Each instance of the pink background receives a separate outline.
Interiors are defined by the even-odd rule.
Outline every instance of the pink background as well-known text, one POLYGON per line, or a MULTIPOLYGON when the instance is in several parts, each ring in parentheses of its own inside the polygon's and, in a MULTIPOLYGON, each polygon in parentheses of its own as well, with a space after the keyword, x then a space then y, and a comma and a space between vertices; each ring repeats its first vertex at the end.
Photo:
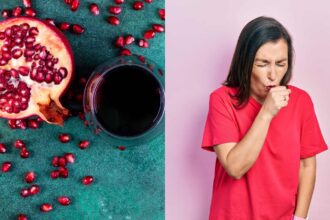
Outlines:
MULTIPOLYGON (((291 83, 307 91, 312 97, 318 118, 325 140, 329 145, 330 135, 330 104, 328 96, 330 88, 330 75, 329 71, 330 59, 330 3, 326 1, 305 1, 293 0, 289 1, 281 0, 274 1, 256 0, 243 1, 233 0, 221 1, 217 0, 203 1, 179 0, 166 0, 167 25, 166 46, 166 187, 166 220, 204 220, 208 219, 214 168, 215 154, 201 150, 200 145, 208 107, 209 93, 221 85, 226 76, 238 36, 244 25, 255 17, 263 15, 274 17, 286 26, 293 38, 296 55, 293 80, 291 83)), ((330 178, 330 163, 328 151, 317 156, 318 166, 317 181, 309 214, 313 220, 330 220, 330 198, 329 194, 330 178)))

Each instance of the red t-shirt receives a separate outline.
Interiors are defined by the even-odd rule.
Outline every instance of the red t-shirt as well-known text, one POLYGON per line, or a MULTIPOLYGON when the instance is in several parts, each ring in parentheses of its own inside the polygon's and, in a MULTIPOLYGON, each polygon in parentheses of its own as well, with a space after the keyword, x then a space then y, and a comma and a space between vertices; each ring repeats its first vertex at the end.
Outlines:
MULTIPOLYGON (((262 149, 257 159, 251 168, 241 179, 237 180, 228 175, 218 160, 216 160, 210 215, 209 220, 290 220, 295 209, 298 186, 300 159, 310 157, 328 149, 321 133, 311 98, 305 91, 290 85, 291 92, 288 106, 282 108, 272 120, 262 149)), ((228 93, 235 94, 238 89, 222 86, 210 94, 209 110, 206 122, 202 144, 203 149, 213 151, 214 145, 232 142, 239 142, 244 136, 252 124, 262 105, 251 97, 245 107, 237 110, 234 105, 237 101, 231 99, 228 93)))

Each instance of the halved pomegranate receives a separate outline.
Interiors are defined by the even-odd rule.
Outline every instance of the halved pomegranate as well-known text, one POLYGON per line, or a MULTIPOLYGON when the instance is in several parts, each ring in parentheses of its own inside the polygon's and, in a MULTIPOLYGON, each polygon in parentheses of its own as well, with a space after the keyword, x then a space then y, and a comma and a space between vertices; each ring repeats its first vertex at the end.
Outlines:
POLYGON ((68 86, 72 78, 73 72, 73 53, 68 41, 64 35, 54 27, 40 20, 29 17, 15 17, 0 22, 0 117, 11 119, 20 119, 28 117, 32 115, 37 115, 47 122, 53 124, 63 125, 63 121, 68 116, 69 112, 58 100, 68 86))

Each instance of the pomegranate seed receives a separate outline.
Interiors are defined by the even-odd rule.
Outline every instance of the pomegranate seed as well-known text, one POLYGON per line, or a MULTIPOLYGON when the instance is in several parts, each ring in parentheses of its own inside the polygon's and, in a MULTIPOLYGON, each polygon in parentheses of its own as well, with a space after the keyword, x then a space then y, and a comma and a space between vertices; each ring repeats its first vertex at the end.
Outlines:
POLYGON ((152 3, 152 0, 143 0, 147 3, 152 3))
POLYGON ((53 178, 54 179, 59 177, 60 173, 58 170, 53 170, 55 171, 52 171, 50 175, 52 179, 53 178))
POLYGON ((64 167, 59 167, 59 176, 61 176, 63 178, 67 178, 69 173, 68 174, 68 169, 64 167))
POLYGON ((47 23, 53 26, 56 26, 54 20, 50 18, 46 18, 45 21, 47 23))
POLYGON ((90 185, 94 180, 92 176, 86 176, 82 179, 82 183, 85 185, 90 185))
POLYGON ((120 24, 120 20, 115 16, 109 16, 107 20, 109 24, 114 25, 116 26, 120 24))
POLYGON ((138 58, 142 63, 145 63, 145 57, 141 55, 139 55, 138 58))
POLYGON ((132 44, 135 40, 133 36, 131 35, 127 35, 125 38, 125 44, 127 45, 132 44))
POLYGON ((135 1, 133 4, 133 9, 136 10, 141 10, 144 6, 144 5, 142 1, 135 1))
POLYGON ((26 197, 30 196, 30 190, 28 189, 22 189, 20 193, 21 196, 25 198, 26 197))
POLYGON ((62 143, 66 143, 69 142, 71 138, 70 137, 68 134, 64 133, 62 135, 61 133, 58 137, 59 139, 62 143))
POLYGON ((98 5, 95 3, 93 3, 89 5, 89 8, 90 12, 94 15, 99 15, 99 11, 100 13, 98 5))
POLYGON ((118 37, 117 38, 115 43, 116 47, 122 48, 124 46, 125 42, 124 41, 124 37, 120 36, 118 37))
POLYGON ((71 10, 74 12, 79 8, 80 4, 80 0, 72 0, 71 6, 71 10))
POLYGON ((0 153, 6 153, 7 149, 5 145, 6 144, 0 143, 0 153))
POLYGON ((13 145, 14 145, 15 148, 19 149, 25 147, 26 145, 23 140, 18 139, 18 140, 15 141, 13 145))
POLYGON ((155 32, 153 30, 149 30, 144 33, 144 38, 149 39, 153 38, 155 36, 155 32))
POLYGON ((40 191, 40 187, 37 185, 32 185, 29 189, 31 195, 35 195, 39 193, 40 191))
POLYGON ((22 0, 24 6, 27 7, 31 7, 32 5, 31 0, 22 0))
POLYGON ((68 197, 64 196, 60 196, 58 199, 58 201, 61 205, 66 206, 70 204, 71 202, 71 201, 68 197))
POLYGON ((18 6, 16 7, 12 10, 12 16, 16 17, 21 15, 22 11, 22 8, 18 6))
POLYGON ((82 34, 84 32, 84 28, 80 25, 76 24, 73 24, 72 28, 72 32, 76 34, 82 34))
POLYGON ((148 48, 149 46, 148 42, 146 40, 142 39, 140 39, 138 45, 143 48, 148 48))
POLYGON ((28 127, 32 129, 36 129, 40 127, 40 123, 36 120, 38 119, 31 119, 29 120, 28 121, 28 127))
POLYGON ((122 10, 120 6, 110 6, 108 10, 109 12, 113 14, 118 15, 120 14, 122 10))
POLYGON ((86 120, 84 120, 84 124, 87 128, 89 126, 88 123, 88 121, 86 120))
POLYGON ((74 163, 75 161, 75 157, 73 153, 66 153, 64 156, 66 160, 66 162, 70 163, 74 163))
POLYGON ((122 151, 123 151, 127 148, 124 146, 118 146, 117 148, 122 151))
POLYGON ((25 180, 27 183, 31 183, 34 182, 36 176, 34 172, 30 171, 26 173, 25 176, 25 180))
POLYGON ((2 167, 2 172, 8 172, 11 168, 12 165, 11 162, 5 161, 7 162, 3 162, 2 167))
POLYGON ((152 27, 154 31, 159 32, 164 32, 165 30, 164 26, 160 24, 153 24, 152 27))
POLYGON ((61 167, 65 167, 67 162, 65 158, 64 157, 60 157, 58 161, 58 165, 61 167))
POLYGON ((35 17, 36 15, 36 11, 31 7, 27 7, 25 10, 25 15, 32 17, 35 17))
POLYGON ((159 9, 158 13, 160 18, 163 20, 165 20, 165 9, 159 9))
POLYGON ((6 19, 7 18, 9 18, 11 14, 10 11, 5 9, 5 10, 2 11, 2 17, 6 19))
POLYGON ((124 0, 115 0, 113 1, 117 4, 121 4, 124 3, 124 0))
POLYGON ((22 214, 20 214, 17 216, 17 220, 28 220, 26 215, 22 214))
POLYGON ((73 0, 64 0, 65 3, 69 5, 71 5, 73 0))
POLYGON ((27 149, 24 147, 22 148, 21 149, 20 154, 21 158, 25 159, 29 157, 29 153, 27 149))
POLYGON ((51 204, 45 203, 46 204, 43 204, 40 206, 40 210, 43 212, 48 212, 52 210, 53 209, 51 204))
POLYGON ((37 122, 42 123, 44 120, 40 117, 38 117, 36 118, 37 122))
POLYGON ((70 26, 70 24, 66 22, 62 22, 64 23, 60 23, 58 26, 58 28, 62 31, 64 31, 69 30, 70 26))
POLYGON ((54 167, 58 167, 59 165, 59 157, 58 156, 54 156, 53 161, 52 159, 52 164, 54 167))
POLYGON ((123 49, 120 53, 120 55, 127 56, 133 55, 132 54, 130 50, 125 48, 126 49, 123 49))
POLYGON ((90 144, 90 142, 86 140, 81 141, 79 143, 79 147, 80 149, 84 149, 88 148, 88 147, 90 144))

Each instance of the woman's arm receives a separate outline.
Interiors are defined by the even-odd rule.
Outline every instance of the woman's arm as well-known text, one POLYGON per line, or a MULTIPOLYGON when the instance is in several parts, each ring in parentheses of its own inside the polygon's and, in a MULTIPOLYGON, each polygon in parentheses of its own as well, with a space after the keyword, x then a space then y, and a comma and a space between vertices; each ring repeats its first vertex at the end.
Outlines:
POLYGON ((295 216, 306 218, 308 214, 308 211, 312 197, 313 192, 315 183, 316 175, 316 158, 315 156, 304 159, 300 159, 300 166, 299 185, 297 199, 297 203, 295 212, 295 216))

